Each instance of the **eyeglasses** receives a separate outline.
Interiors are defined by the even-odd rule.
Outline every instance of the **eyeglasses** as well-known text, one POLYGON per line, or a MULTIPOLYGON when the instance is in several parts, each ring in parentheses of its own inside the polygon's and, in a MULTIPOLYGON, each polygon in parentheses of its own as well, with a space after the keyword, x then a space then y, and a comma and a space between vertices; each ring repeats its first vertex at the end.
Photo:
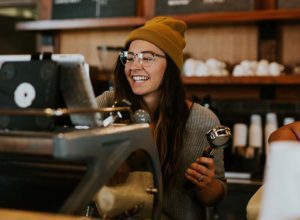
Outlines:
POLYGON ((140 65, 144 66, 142 67, 147 67, 151 66, 154 62, 156 57, 165 58, 165 56, 164 55, 160 55, 153 52, 147 51, 138 53, 134 53, 129 51, 124 51, 120 52, 120 60, 123 65, 130 64, 134 62, 135 58, 137 58, 140 65))

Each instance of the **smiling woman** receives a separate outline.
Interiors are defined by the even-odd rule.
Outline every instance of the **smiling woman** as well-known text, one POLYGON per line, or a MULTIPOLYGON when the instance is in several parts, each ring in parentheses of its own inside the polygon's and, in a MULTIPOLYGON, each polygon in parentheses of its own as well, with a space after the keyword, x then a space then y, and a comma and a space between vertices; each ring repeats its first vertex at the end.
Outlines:
POLYGON ((217 150, 214 159, 201 156, 205 148, 209 145, 205 135, 207 131, 220 124, 215 114, 208 109, 187 100, 181 78, 181 71, 183 64, 183 50, 185 46, 184 34, 187 27, 183 21, 168 17, 155 17, 143 26, 134 30, 128 35, 125 45, 125 50, 121 52, 114 72, 115 91, 105 92, 97 97, 98 107, 111 106, 115 100, 125 99, 131 102, 132 111, 143 109, 150 113, 151 120, 150 125, 160 159, 164 185, 163 200, 163 214, 161 219, 206 219, 205 206, 214 204, 223 197, 226 186, 224 177, 223 150, 217 150))

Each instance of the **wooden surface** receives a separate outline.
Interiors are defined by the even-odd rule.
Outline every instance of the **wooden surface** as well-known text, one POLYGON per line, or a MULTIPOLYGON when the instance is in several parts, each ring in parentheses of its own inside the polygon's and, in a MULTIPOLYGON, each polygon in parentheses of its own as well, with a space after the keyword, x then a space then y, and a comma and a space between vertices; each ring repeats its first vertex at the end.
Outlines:
POLYGON ((53 156, 53 134, 49 132, 37 132, 19 131, 13 131, 9 132, 0 132, 0 153, 8 153, 12 154, 14 153, 27 155, 48 156, 53 156))
POLYGON ((183 77, 183 80, 184 84, 189 85, 210 85, 208 84, 217 85, 242 85, 240 84, 249 85, 300 85, 300 75, 292 75, 294 76, 286 75, 281 75, 283 76, 273 77, 254 77, 256 76, 250 77, 234 77, 230 76, 226 77, 183 77))
MULTIPOLYGON (((65 31, 58 34, 59 38, 58 42, 60 43, 60 53, 79 53, 84 55, 86 60, 90 65, 99 67, 100 62, 98 53, 97 48, 99 46, 123 46, 126 38, 130 30, 111 30, 107 31, 101 30, 72 30, 68 31, 65 31)), ((106 64, 108 66, 112 64, 117 58, 113 60, 108 60, 106 64)))
POLYGON ((43 20, 51 19, 52 15, 52 1, 50 0, 39 0, 38 2, 37 0, 38 15, 38 19, 43 20))
MULTIPOLYGON (((202 59, 215 58, 234 64, 238 63, 244 59, 250 59, 257 60, 257 27, 253 25, 247 26, 230 26, 221 26, 217 28, 211 27, 211 26, 187 29, 186 40, 187 44, 184 53, 197 59, 202 59)), ((63 31, 57 34, 60 43, 59 50, 60 53, 78 53, 83 54, 90 65, 99 66, 99 58, 97 52, 97 46, 105 45, 114 46, 123 46, 130 29, 123 30, 75 30, 63 31)))
POLYGON ((208 25, 206 26, 188 28, 186 35, 186 48, 184 49, 184 53, 187 54, 196 59, 206 60, 210 58, 213 58, 233 64, 237 64, 244 59, 253 60, 257 60, 258 56, 257 51, 258 34, 258 30, 257 26, 253 25, 221 25, 217 27, 208 25))
POLYGON ((139 5, 141 5, 142 9, 138 15, 143 16, 146 18, 150 18, 155 16, 155 1, 153 0, 137 0, 139 1, 139 5))
MULTIPOLYGON (((292 9, 286 10, 283 9, 279 10, 265 10, 246 12, 231 12, 209 13, 203 13, 184 15, 174 15, 172 16, 181 19, 185 21, 190 25, 225 23, 242 22, 249 22, 269 20, 300 20, 300 9, 292 9)), ((120 27, 132 27, 144 24, 147 18, 143 16, 144 17, 126 17, 106 18, 84 19, 75 19, 53 20, 43 20, 28 22, 23 22, 17 23, 16 28, 18 30, 36 30, 34 31, 65 29, 80 29, 97 28, 120 27)), ((150 13, 145 15, 149 16, 152 14, 150 13)))
POLYGON ((242 101, 251 100, 255 100, 260 102, 264 99, 271 99, 274 101, 299 101, 300 85, 300 76, 280 76, 278 77, 183 77, 183 81, 186 87, 187 97, 197 96, 198 98, 202 98, 208 95, 214 100, 233 100, 231 101, 240 100, 244 100, 242 101), (262 98, 264 97, 270 97, 268 98, 262 98))
POLYGON ((107 28, 111 28, 132 27, 139 26, 144 24, 146 20, 144 17, 119 17, 117 18, 96 18, 78 19, 74 19, 52 20, 42 20, 27 22, 20 22, 16 24, 16 29, 19 30, 44 31, 47 30, 58 30, 62 29, 66 30, 73 29, 86 29, 107 28))
POLYGON ((287 24, 281 25, 281 37, 280 35, 281 41, 281 51, 280 49, 281 62, 284 64, 289 64, 291 65, 300 64, 300 52, 299 54, 300 48, 300 25, 299 23, 297 24, 287 24))
POLYGON ((0 210, 0 219, 7 220, 87 220, 92 219, 87 217, 86 217, 62 215, 38 212, 33 212, 17 210, 1 209, 0 210))
POLYGON ((255 21, 274 20, 293 20, 300 19, 300 9, 286 10, 280 9, 282 10, 261 10, 246 12, 233 12, 207 13, 197 14, 183 15, 173 16, 180 19, 185 21, 189 24, 201 24, 220 23, 231 22, 229 23, 236 22, 251 22, 255 21))

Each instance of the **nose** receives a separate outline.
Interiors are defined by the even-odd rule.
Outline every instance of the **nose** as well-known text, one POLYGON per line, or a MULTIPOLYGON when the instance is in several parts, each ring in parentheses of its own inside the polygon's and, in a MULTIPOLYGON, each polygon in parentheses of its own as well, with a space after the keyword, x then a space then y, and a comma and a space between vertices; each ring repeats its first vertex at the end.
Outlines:
POLYGON ((134 57, 134 59, 132 63, 130 63, 130 69, 141 69, 142 67, 142 65, 139 59, 137 53, 134 57))
POLYGON ((125 68, 125 72, 129 73, 130 72, 134 72, 143 70, 143 66, 138 62, 135 60, 133 60, 135 61, 129 64, 131 65, 126 65, 125 68))

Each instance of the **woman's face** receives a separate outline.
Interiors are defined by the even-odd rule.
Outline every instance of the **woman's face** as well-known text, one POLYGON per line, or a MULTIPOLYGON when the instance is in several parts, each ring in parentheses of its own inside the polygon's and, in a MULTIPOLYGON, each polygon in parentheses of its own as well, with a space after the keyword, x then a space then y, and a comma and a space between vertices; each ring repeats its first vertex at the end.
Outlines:
POLYGON ((125 71, 126 77, 129 83, 134 94, 144 96, 146 96, 159 93, 163 78, 167 65, 167 61, 165 57, 165 53, 155 45, 147 41, 141 40, 135 40, 131 42, 128 52, 135 58, 131 62, 127 62, 125 66, 125 71), (153 54, 162 55, 158 56, 154 55, 154 59, 153 62, 148 62, 149 54, 151 59, 151 53, 153 54), (138 53, 142 53, 142 57, 140 54, 138 53))

